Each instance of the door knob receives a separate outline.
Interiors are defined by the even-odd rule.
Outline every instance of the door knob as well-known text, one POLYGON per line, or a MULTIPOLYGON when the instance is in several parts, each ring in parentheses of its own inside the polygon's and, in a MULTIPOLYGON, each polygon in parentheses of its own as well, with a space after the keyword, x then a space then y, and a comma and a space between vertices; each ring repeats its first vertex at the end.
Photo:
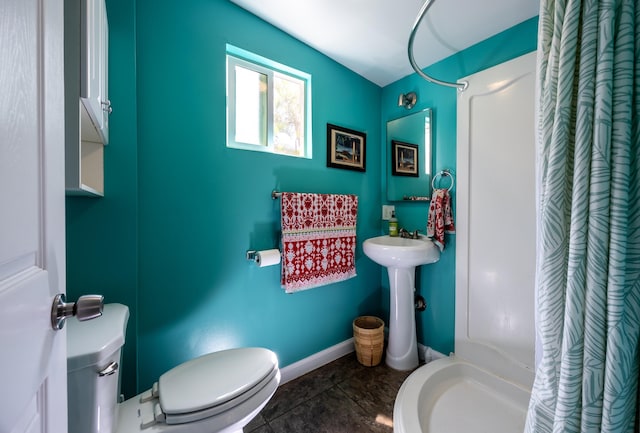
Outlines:
POLYGON ((51 312, 51 323, 54 330, 61 330, 64 326, 65 320, 69 317, 76 316, 79 321, 84 321, 100 317, 102 314, 104 303, 104 297, 101 295, 86 295, 79 297, 76 302, 66 302, 66 298, 64 294, 58 294, 54 299, 51 312))

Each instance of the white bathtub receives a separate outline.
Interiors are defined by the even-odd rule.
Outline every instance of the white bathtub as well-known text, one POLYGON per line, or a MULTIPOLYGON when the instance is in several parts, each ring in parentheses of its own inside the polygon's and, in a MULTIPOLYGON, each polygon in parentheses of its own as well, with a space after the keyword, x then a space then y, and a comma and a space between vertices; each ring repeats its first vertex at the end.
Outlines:
POLYGON ((393 420, 395 433, 466 433, 479 432, 502 433, 519 433, 523 431, 530 394, 530 389, 501 378, 452 355, 429 363, 413 372, 405 381, 399 391, 395 402, 393 420))

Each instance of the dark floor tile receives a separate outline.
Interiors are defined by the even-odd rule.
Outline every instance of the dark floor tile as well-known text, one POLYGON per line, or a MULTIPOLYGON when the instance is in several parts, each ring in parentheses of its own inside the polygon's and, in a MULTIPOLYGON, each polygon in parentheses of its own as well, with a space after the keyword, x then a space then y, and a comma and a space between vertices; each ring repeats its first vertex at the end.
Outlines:
POLYGON ((333 368, 327 368, 323 367, 310 372, 298 378, 279 387, 275 394, 265 407, 261 413, 264 418, 269 421, 294 408, 304 402, 316 396, 333 386, 332 375, 333 368))
POLYGON ((375 413, 389 420, 392 420, 393 408, 396 395, 405 378, 411 373, 409 372, 399 372, 391 369, 385 366, 379 366, 371 369, 363 371, 350 377, 337 385, 344 392, 368 413, 375 413))
POLYGON ((246 425, 243 431, 247 433, 267 433, 272 431, 270 430, 262 430, 262 426, 263 427, 269 428, 265 419, 261 412, 257 416, 246 425))
POLYGON ((248 433, 388 433, 393 432, 392 425, 393 406, 397 392, 410 371, 403 372, 394 370, 382 363, 374 367, 362 366, 357 360, 355 352, 336 360, 305 375, 279 387, 275 394, 262 411, 244 430, 248 433))
POLYGON ((353 352, 338 359, 322 367, 322 369, 327 371, 326 374, 334 384, 342 382, 355 375, 360 374, 365 370, 372 368, 373 367, 366 367, 358 362, 355 352, 353 352))
POLYGON ((367 413, 343 392, 339 388, 334 387, 299 405, 290 411, 269 422, 274 433, 389 433, 393 431, 391 427, 377 421, 375 415, 367 413))
POLYGON ((249 433, 274 433, 274 432, 271 427, 267 424, 260 426, 256 428, 250 429, 251 423, 245 427, 244 432, 249 433))

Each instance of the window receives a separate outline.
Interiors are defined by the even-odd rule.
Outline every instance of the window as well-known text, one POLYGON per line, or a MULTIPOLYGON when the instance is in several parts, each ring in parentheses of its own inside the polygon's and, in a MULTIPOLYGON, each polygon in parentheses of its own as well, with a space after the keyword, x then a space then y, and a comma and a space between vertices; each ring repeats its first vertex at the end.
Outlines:
POLYGON ((268 152, 291 156, 311 158, 311 129, 310 125, 311 111, 310 96, 311 76, 307 74, 227 44, 227 147, 268 152))

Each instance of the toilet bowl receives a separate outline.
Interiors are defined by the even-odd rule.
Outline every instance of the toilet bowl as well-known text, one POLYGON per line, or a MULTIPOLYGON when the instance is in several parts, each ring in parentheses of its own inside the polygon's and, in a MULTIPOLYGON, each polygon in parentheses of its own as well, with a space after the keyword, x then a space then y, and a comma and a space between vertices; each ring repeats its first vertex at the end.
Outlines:
POLYGON ((151 388, 139 395, 120 403, 120 383, 119 368, 126 327, 129 315, 128 308, 120 304, 106 304, 104 308, 103 316, 95 320, 81 323, 74 319, 68 321, 67 342, 69 433, 160 433, 183 433, 242 432, 242 428, 257 415, 275 392, 280 381, 280 373, 275 353, 263 348, 242 348, 225 350, 204 355, 181 364, 163 374, 151 388))

